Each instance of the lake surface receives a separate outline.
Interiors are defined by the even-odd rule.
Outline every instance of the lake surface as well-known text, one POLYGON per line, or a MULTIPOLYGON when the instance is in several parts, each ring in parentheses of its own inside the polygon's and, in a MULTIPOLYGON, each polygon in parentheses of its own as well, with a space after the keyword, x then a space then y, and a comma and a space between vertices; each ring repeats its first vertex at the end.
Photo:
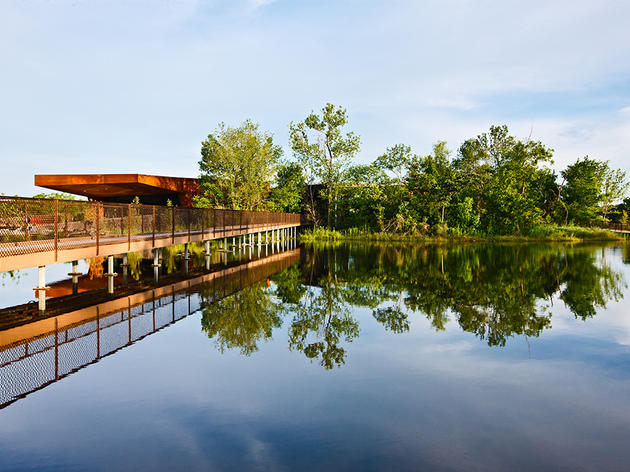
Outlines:
MULTIPOLYGON (((137 265, 134 284, 118 288, 114 297, 104 297, 102 289, 66 296, 54 308, 60 316, 6 328, 4 338, 40 328, 40 335, 0 352, 0 470, 430 470, 445 471, 528 470, 628 470, 630 466, 630 252, 625 245, 577 245, 343 246, 300 248, 254 257, 246 268, 234 257, 228 265, 184 274, 171 262, 168 276, 155 285, 137 265)), ((0 295, 3 307, 32 299, 34 270, 4 277, 0 295)), ((69 267, 61 265, 49 272, 63 278, 69 267)))

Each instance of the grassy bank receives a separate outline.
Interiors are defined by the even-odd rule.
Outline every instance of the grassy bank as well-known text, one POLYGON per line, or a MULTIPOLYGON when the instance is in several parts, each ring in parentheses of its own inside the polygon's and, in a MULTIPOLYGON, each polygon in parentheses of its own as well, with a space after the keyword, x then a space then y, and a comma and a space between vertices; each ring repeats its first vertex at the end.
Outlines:
POLYGON ((518 242, 553 241, 577 242, 582 241, 605 241, 624 240, 624 235, 603 229, 574 226, 545 225, 539 225, 532 227, 526 234, 506 235, 467 235, 445 234, 439 235, 417 234, 409 234, 377 232, 355 228, 340 231, 327 229, 322 227, 307 230, 300 235, 300 242, 343 241, 388 242, 445 242, 510 241, 518 242))

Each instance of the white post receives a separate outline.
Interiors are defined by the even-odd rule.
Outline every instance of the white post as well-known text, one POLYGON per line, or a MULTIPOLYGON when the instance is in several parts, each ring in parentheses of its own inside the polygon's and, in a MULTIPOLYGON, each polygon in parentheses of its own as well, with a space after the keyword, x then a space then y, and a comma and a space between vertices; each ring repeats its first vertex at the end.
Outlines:
POLYGON ((155 248, 153 251, 154 258, 153 262, 154 276, 154 281, 158 283, 159 277, 159 266, 160 268, 159 259, 159 249, 155 248))
POLYGON ((42 313, 46 310, 46 291, 45 276, 45 272, 46 266, 38 266, 38 286, 35 290, 37 291, 38 303, 39 312, 42 313))
POLYGON ((116 274, 114 272, 114 260, 113 255, 109 255, 107 259, 107 269, 108 273, 106 274, 108 278, 108 294, 113 294, 114 292, 114 278, 116 274))
POLYGON ((78 270, 78 261, 72 261, 72 269, 71 273, 67 274, 72 277, 72 293, 77 295, 78 291, 78 278, 80 274, 78 270))

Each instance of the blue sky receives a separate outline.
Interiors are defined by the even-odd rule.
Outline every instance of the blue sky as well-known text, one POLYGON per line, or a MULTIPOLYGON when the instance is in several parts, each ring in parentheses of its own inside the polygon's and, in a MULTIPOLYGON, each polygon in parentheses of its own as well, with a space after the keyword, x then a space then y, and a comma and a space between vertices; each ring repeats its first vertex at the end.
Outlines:
POLYGON ((508 124, 515 135, 538 138, 554 149, 557 169, 583 155, 611 161, 614 166, 630 171, 630 1, 402 1, 174 0, 67 0, 0 0, 0 158, 4 166, 0 178, 0 193, 30 195, 38 191, 32 185, 34 173, 125 172, 196 176, 201 140, 222 121, 234 125, 249 117, 273 134, 290 158, 287 142, 288 122, 300 120, 329 101, 348 108, 351 129, 362 135, 360 162, 369 162, 390 145, 401 142, 412 145, 417 153, 426 154, 437 139, 446 139, 451 149, 494 124, 508 124))

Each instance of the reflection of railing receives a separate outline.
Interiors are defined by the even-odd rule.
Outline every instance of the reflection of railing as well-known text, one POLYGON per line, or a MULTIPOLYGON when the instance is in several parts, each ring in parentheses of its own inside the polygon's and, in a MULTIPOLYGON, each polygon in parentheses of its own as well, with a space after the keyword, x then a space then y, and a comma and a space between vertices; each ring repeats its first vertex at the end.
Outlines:
POLYGON ((176 283, 55 317, 15 328, 0 333, 0 399, 1 408, 72 373, 145 337, 203 308, 198 291, 210 284, 212 296, 205 299, 204 305, 213 303, 292 265, 299 261, 299 250, 292 250, 176 283))
POLYGON ((262 228, 269 229, 276 227, 296 226, 300 224, 300 214, 290 213, 241 211, 235 210, 190 208, 64 200, 36 199, 13 197, 0 197, 0 257, 4 257, 48 251, 64 250, 95 246, 97 256, 101 246, 127 242, 130 248, 132 242, 150 241, 155 248, 155 240, 169 239, 174 243, 175 237, 196 235, 202 239, 213 239, 225 236, 229 232, 254 232, 262 228))

